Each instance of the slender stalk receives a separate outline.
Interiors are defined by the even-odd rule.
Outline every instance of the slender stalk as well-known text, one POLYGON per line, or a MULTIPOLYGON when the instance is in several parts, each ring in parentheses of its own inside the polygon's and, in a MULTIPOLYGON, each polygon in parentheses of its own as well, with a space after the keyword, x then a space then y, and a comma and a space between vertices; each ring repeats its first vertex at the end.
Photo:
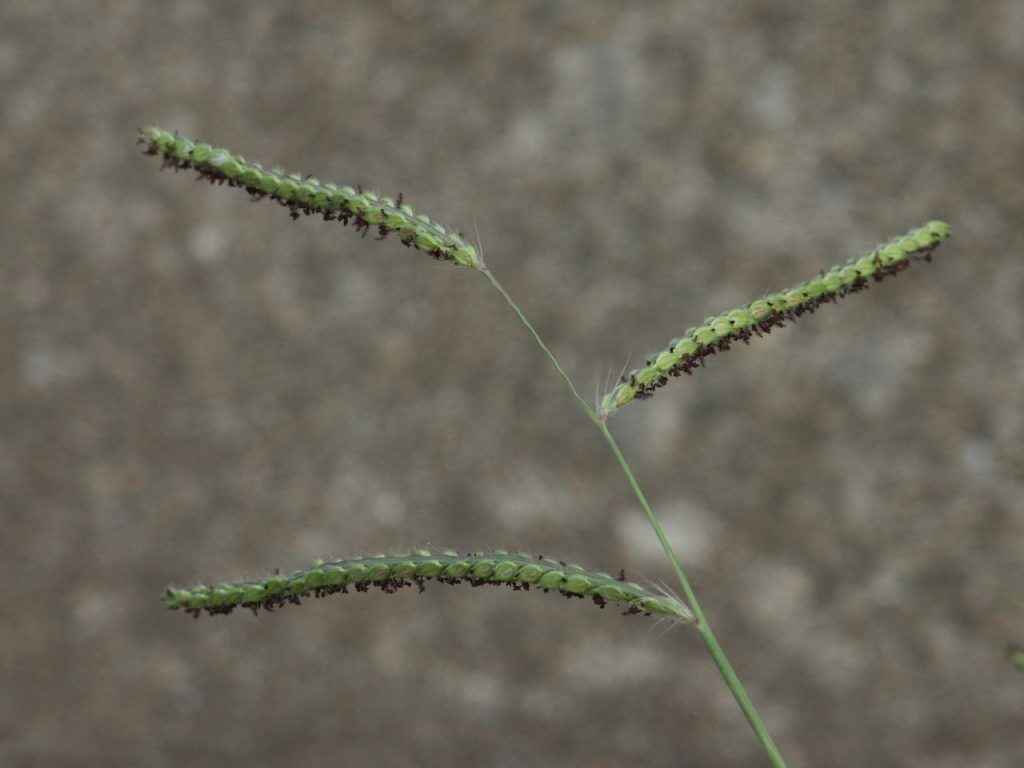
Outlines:
POLYGON ((695 618, 698 630, 715 663, 774 768, 786 768, 786 763, 754 706, 720 644, 719 644, 675 553, 620 447, 608 429, 605 416, 599 415, 580 394, 570 378, 524 313, 497 279, 485 265, 479 268, 512 309, 554 366, 556 370, 584 411, 600 432, 614 454, 662 548, 673 568, 695 618))
POLYGON ((721 674, 773 765, 777 768, 785 768, 785 763, 769 732, 759 716, 721 646, 718 642, 695 594, 657 518, 616 441, 609 431, 605 422, 599 422, 599 428, 627 477, 632 489, 674 570, 696 620, 697 627, 721 674))
POLYGON ((518 305, 489 269, 485 266, 480 269, 493 286, 502 296, 531 334, 538 345, 551 361, 559 375, 564 381, 579 404, 593 423, 598 424, 598 418, 586 399, 582 397, 554 354, 548 347, 518 305))

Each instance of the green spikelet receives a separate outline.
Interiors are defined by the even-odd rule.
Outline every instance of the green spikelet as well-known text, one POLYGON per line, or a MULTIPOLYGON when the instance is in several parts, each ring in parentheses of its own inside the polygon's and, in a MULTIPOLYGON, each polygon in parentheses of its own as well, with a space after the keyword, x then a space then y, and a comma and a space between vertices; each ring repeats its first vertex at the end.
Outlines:
POLYGON ((211 146, 156 127, 148 127, 139 131, 138 142, 144 145, 146 154, 163 156, 164 167, 196 170, 202 178, 243 188, 257 198, 268 196, 290 209, 293 219, 302 214, 319 214, 328 220, 336 219, 365 234, 373 227, 382 238, 394 232, 405 245, 458 265, 482 269, 482 262, 476 248, 458 233, 450 231, 404 204, 401 195, 396 200, 373 193, 321 182, 318 178, 286 173, 279 169, 267 170, 257 163, 251 163, 226 149, 211 146))
POLYGON ((272 610, 283 605, 300 603, 302 598, 348 592, 348 586, 365 593, 374 585, 388 594, 415 584, 422 592, 426 581, 433 580, 444 584, 507 585, 518 591, 528 591, 531 586, 571 597, 589 598, 602 608, 607 602, 623 605, 627 614, 661 614, 689 622, 694 621, 691 611, 676 598, 601 572, 588 571, 580 566, 524 553, 511 554, 501 550, 460 555, 450 550, 437 551, 417 550, 410 554, 380 555, 331 561, 315 561, 310 569, 297 571, 288 576, 276 574, 263 579, 220 584, 214 587, 201 585, 188 589, 169 587, 163 595, 163 604, 170 609, 179 609, 196 616, 203 612, 213 615, 230 613, 236 608, 272 610))
POLYGON ((821 306, 868 287, 868 277, 877 282, 902 271, 918 260, 930 261, 934 250, 950 233, 950 227, 941 221, 932 221, 820 275, 782 292, 765 296, 747 305, 708 319, 701 326, 687 330, 683 336, 672 341, 666 349, 647 360, 646 365, 623 376, 620 383, 603 398, 599 411, 605 417, 634 400, 647 398, 668 381, 668 377, 690 372, 703 364, 707 356, 726 350, 737 340, 747 343, 755 335, 761 335, 821 306))

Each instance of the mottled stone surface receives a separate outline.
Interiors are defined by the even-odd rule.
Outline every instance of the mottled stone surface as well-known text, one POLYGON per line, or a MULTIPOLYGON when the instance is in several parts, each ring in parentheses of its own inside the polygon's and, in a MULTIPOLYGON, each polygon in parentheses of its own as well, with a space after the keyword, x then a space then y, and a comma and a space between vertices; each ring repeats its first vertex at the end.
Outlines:
POLYGON ((793 283, 931 217, 951 221, 956 236, 926 265, 728 355, 615 416, 613 425, 675 541, 720 636, 792 766, 1010 767, 1024 764, 1024 677, 1006 661, 1006 643, 1024 640, 1024 313, 1024 5, 1018 2, 714 2, 41 3, 9 1, 0 5, 0 558, 6 595, 0 608, 0 764, 7 766, 581 766, 752 766, 765 762, 695 633, 533 593, 429 587, 425 594, 345 595, 268 615, 192 620, 159 607, 163 586, 299 567, 313 558, 419 544, 530 549, 661 582, 671 577, 607 451, 505 306, 478 275, 311 218, 293 223, 282 209, 159 170, 132 145, 135 127, 153 122, 233 149, 255 160, 404 195, 416 207, 474 237, 586 394, 707 315, 793 283))

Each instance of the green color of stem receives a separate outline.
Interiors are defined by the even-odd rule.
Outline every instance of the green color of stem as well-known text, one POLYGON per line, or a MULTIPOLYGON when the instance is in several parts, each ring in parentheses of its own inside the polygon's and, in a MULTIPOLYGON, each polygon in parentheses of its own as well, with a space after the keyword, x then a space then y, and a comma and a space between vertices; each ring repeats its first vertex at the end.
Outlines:
POLYGON ((606 413, 599 415, 580 394, 570 378, 524 313, 488 268, 484 265, 481 269, 494 288, 500 293, 549 359, 589 418, 596 426, 613 452, 662 548, 673 568, 695 618, 699 632, 722 676, 771 762, 775 768, 786 768, 786 763, 737 676, 724 651, 718 642, 674 551, 621 449, 607 427, 606 413))
POLYGON ((499 292, 533 337, 537 344, 550 360, 558 373, 588 417, 597 425, 598 419, 594 411, 586 400, 582 397, 554 354, 548 347, 520 308, 488 268, 484 266, 480 269, 495 289, 499 292))
POLYGON ((769 732, 759 716, 721 646, 718 642, 695 594, 657 518, 616 441, 609 431, 606 423, 602 421, 598 426, 623 470, 644 512, 675 572, 696 620, 699 632, 728 686, 773 765, 777 768, 785 768, 785 763, 769 732))

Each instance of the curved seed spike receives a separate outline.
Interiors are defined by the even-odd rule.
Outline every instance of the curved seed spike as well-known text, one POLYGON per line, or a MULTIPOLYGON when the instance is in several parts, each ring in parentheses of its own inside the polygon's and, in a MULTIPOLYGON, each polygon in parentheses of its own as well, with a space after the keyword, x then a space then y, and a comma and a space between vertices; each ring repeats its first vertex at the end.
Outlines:
POLYGON ((351 224, 364 235, 372 228, 382 237, 395 232, 404 244, 457 265, 482 269, 483 265, 476 248, 457 233, 448 230, 423 215, 418 215, 407 205, 374 193, 322 182, 318 178, 297 173, 286 174, 280 169, 266 170, 257 163, 247 162, 242 156, 189 139, 156 127, 147 127, 139 132, 138 141, 145 146, 145 154, 162 156, 165 167, 196 170, 200 177, 216 183, 245 188, 256 200, 267 195, 289 209, 294 219, 301 214, 321 214, 326 219, 338 219, 344 224, 351 224))
POLYGON ((622 376, 621 382, 604 397, 598 410, 600 417, 604 418, 634 400, 646 399, 667 383, 669 376, 678 376, 703 366, 706 357, 729 349, 734 341, 749 342, 754 335, 761 335, 821 306, 867 288, 869 276, 876 282, 903 271, 915 261, 931 261, 932 253, 951 232, 949 225, 939 221, 931 221, 860 256, 785 291, 760 298, 747 305, 708 319, 699 328, 691 328, 680 338, 673 340, 667 348, 648 359, 645 366, 622 376))
POLYGON ((624 605, 626 614, 657 613, 688 622, 694 621, 692 611, 674 596, 615 578, 606 573, 594 571, 525 553, 510 554, 502 550, 460 555, 449 549, 435 553, 419 550, 411 554, 379 555, 330 561, 315 560, 311 568, 287 576, 276 574, 263 579, 222 584, 215 587, 200 585, 189 589, 168 587, 161 601, 169 609, 180 609, 197 617, 203 612, 213 615, 230 613, 236 608, 272 610, 288 603, 298 604, 306 596, 320 597, 346 591, 351 584, 358 591, 367 591, 373 585, 388 593, 415 584, 422 592, 425 580, 433 580, 447 584, 468 583, 473 586, 490 584, 511 586, 515 590, 528 590, 531 585, 546 591, 556 591, 568 597, 589 597, 602 608, 607 602, 624 605))

